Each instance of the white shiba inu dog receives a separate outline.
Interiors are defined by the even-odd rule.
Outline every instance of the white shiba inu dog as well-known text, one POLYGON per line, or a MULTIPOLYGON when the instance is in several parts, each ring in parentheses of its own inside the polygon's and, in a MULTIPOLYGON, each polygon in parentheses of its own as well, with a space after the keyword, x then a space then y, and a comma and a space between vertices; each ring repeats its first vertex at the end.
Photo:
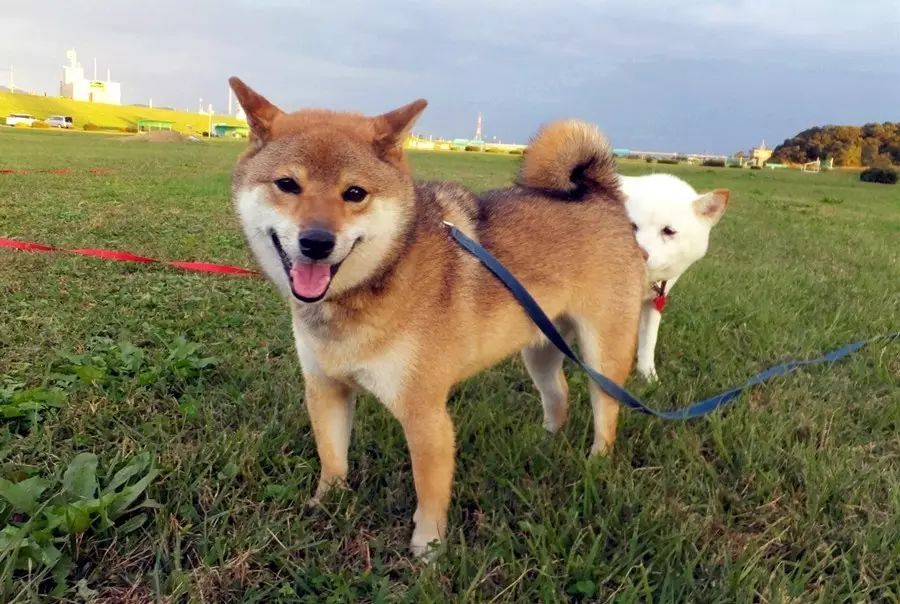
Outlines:
POLYGON ((670 174, 654 174, 640 177, 620 176, 621 187, 626 199, 626 207, 638 244, 646 254, 648 279, 640 321, 637 366, 639 372, 649 380, 656 380, 655 351, 658 331, 666 298, 677 281, 692 264, 704 256, 707 250, 710 231, 722 216, 729 202, 730 192, 725 189, 717 189, 700 195, 686 182, 670 174))

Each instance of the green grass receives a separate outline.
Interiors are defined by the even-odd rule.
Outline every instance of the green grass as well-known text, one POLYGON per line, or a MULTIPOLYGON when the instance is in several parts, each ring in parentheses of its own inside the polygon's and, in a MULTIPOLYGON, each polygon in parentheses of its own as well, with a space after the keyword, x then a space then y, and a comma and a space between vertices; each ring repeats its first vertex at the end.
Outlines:
MULTIPOLYGON (((90 123, 106 128, 123 128, 136 127, 137 119, 147 119, 169 121, 173 122, 173 130, 198 133, 209 130, 209 118, 200 114, 154 108, 84 102, 60 97, 50 97, 22 94, 0 93, 0 123, 5 123, 6 116, 11 113, 28 113, 43 121, 51 115, 65 115, 73 117, 74 127, 80 130, 86 124, 90 123)), ((234 125, 246 125, 228 116, 217 115, 212 118, 213 123, 226 123, 234 125)))
MULTIPOLYGON (((894 602, 900 595, 900 347, 877 343, 835 366, 802 371, 745 394, 730 409, 691 423, 668 423, 624 411, 615 452, 607 459, 586 460, 591 434, 585 377, 571 373, 573 415, 560 435, 550 437, 541 430, 541 405, 517 359, 461 385, 451 399, 459 450, 447 549, 433 567, 419 565, 406 554, 415 500, 408 456, 399 425, 370 397, 359 405, 351 451, 350 491, 337 493, 315 512, 302 505, 314 489, 318 464, 302 401, 301 379, 284 304, 269 285, 258 279, 188 274, 164 267, 123 264, 64 254, 23 253, 0 249, 0 400, 12 417, 0 420, 0 477, 49 485, 38 501, 65 507, 66 470, 79 453, 96 454, 99 485, 107 485, 113 472, 149 457, 157 474, 144 492, 151 504, 104 522, 102 508, 83 526, 60 525, 47 537, 70 559, 63 601, 138 602, 489 602, 581 601, 602 602, 894 602)), ((900 313, 900 188, 859 182, 855 174, 752 171, 666 166, 699 188, 728 187, 733 203, 713 235, 709 255, 680 281, 662 323, 657 365, 662 385, 651 388, 635 377, 628 385, 658 406, 676 406, 732 385, 778 360, 809 356, 853 339, 897 330, 900 313)), ((72 174, 0 174, 0 235, 64 246, 112 247, 166 259, 196 259, 251 265, 228 201, 230 170, 242 144, 125 144, 94 136, 0 130, 0 169, 70 169, 72 174)), ((419 178, 455 178, 477 189, 505 185, 517 169, 517 157, 444 153, 411 154, 419 178)), ((59 601, 46 563, 14 571, 13 546, 0 539, 0 602, 59 601)), ((26 526, 30 518, 0 499, 0 526, 26 526)), ((643 173, 653 166, 624 162, 624 173, 643 173)))

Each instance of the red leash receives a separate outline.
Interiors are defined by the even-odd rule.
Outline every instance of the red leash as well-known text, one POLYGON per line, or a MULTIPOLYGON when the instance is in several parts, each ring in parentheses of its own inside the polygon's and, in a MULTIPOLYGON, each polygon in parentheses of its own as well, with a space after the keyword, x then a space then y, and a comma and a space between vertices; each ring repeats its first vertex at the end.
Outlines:
POLYGON ((0 238, 0 247, 26 251, 53 252, 64 252, 104 259, 127 262, 135 262, 147 264, 154 263, 164 264, 190 271, 199 272, 238 275, 259 275, 257 271, 229 265, 203 262, 183 261, 163 261, 126 252, 96 248, 82 248, 69 250, 43 244, 0 238))

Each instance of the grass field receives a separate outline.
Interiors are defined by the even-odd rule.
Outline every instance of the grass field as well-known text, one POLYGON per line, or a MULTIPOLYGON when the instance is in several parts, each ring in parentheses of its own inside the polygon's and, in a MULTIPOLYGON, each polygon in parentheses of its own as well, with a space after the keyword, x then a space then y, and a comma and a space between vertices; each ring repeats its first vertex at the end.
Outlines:
MULTIPOLYGON (((350 491, 336 493, 317 511, 302 505, 315 486, 318 462, 301 398, 301 380, 284 305, 266 282, 252 278, 208 276, 61 254, 0 251, 0 477, 0 602, 386 602, 855 602, 898 601, 900 586, 900 344, 876 343, 843 363, 796 373, 744 395, 730 409, 691 423, 668 423, 624 411, 615 452, 608 458, 587 461, 591 432, 585 378, 571 371, 572 417, 557 437, 542 432, 540 403, 518 359, 461 385, 450 400, 460 448, 447 548, 433 566, 422 566, 406 554, 414 496, 408 456, 399 425, 370 397, 360 402, 351 449, 350 491)), ((899 330, 900 316, 900 188, 859 183, 855 174, 752 171, 665 166, 700 188, 728 187, 733 203, 713 235, 709 255, 679 282, 662 324, 657 365, 662 385, 648 386, 635 376, 628 385, 659 407, 676 406, 723 389, 781 359, 807 357, 860 337, 899 330)), ((0 235, 68 247, 112 247, 165 259, 194 259, 251 265, 228 202, 230 170, 242 144, 124 144, 104 137, 0 130, 0 169, 33 170, 28 174, 0 173, 0 235)), ((478 190, 507 184, 517 168, 517 157, 422 152, 411 157, 418 178, 455 178, 478 190)), ((623 173, 645 173, 655 166, 625 162, 623 173)))
MULTIPOLYGON (((0 93, 0 123, 11 113, 28 113, 42 121, 51 115, 65 115, 73 117, 75 129, 83 129, 84 125, 89 123, 106 128, 134 128, 138 119, 160 120, 173 122, 173 129, 186 133, 190 132, 199 133, 209 130, 209 117, 200 114, 154 108, 82 102, 60 97, 48 97, 22 94, 0 93)), ((215 115, 211 122, 238 125, 246 124, 228 116, 215 115)))

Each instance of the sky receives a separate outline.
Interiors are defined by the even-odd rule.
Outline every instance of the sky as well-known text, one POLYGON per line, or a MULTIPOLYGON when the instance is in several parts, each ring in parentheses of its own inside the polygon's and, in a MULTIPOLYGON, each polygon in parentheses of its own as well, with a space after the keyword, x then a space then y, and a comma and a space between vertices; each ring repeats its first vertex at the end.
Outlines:
MULTIPOLYGON (((438 137, 472 137, 478 112, 483 113, 485 138, 524 143, 543 122, 558 118, 578 117, 598 123, 615 146, 637 150, 728 153, 754 146, 764 139, 771 147, 803 129, 816 125, 900 121, 900 0, 767 0, 595 1, 461 0, 399 3, 293 0, 155 0, 152 4, 101 0, 67 0, 64 11, 57 0, 31 0, 6 5, 1 14, 0 67, 14 66, 16 87, 57 95, 66 49, 75 48, 89 78, 97 56, 101 79, 110 67, 114 81, 122 82, 122 102, 196 109, 201 98, 219 113, 227 109, 227 77, 237 75, 284 110, 321 107, 377 114, 422 97, 430 102, 415 131, 438 137)), ((6 85, 8 74, 0 70, 0 84, 6 85)))

